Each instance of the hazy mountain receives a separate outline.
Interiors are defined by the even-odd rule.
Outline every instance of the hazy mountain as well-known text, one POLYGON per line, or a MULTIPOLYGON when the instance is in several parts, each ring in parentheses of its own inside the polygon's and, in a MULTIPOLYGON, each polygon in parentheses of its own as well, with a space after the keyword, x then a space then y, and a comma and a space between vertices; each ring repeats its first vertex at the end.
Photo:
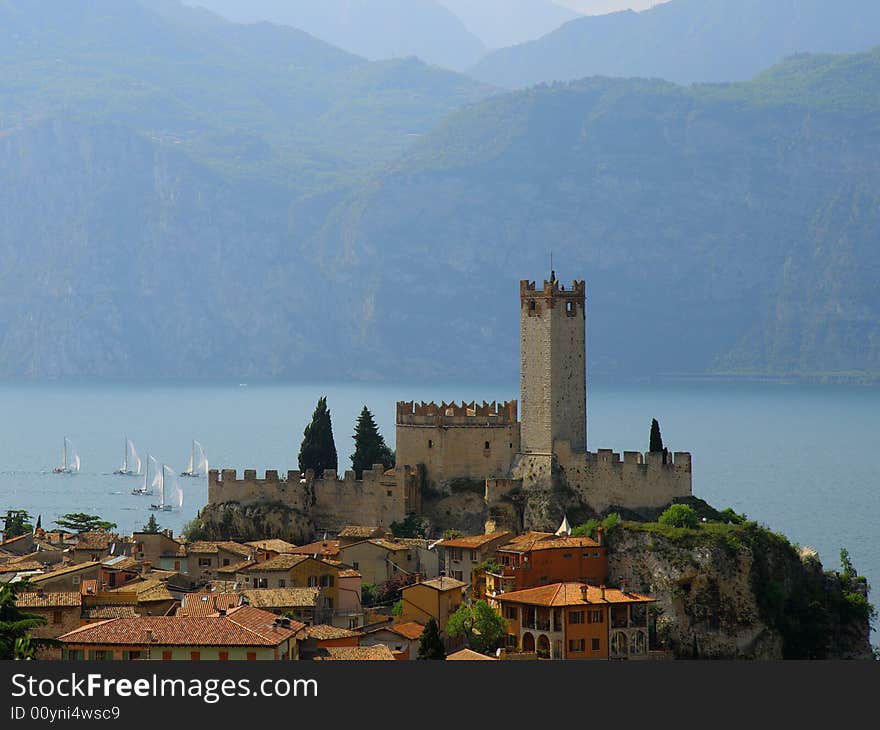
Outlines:
POLYGON ((468 30, 459 18, 436 0, 186 0, 187 4, 208 8, 231 20, 246 23, 268 21, 298 28, 341 48, 373 60, 415 56, 428 63, 461 70, 476 62, 486 50, 482 42, 468 30))
POLYGON ((474 33, 489 48, 500 48, 536 39, 581 15, 550 0, 437 0, 443 5, 456 14, 470 31, 474 33))
POLYGON ((516 373, 517 279, 547 277, 551 250, 561 278, 584 277, 588 285, 590 362, 595 371, 618 374, 721 372, 812 373, 880 370, 880 247, 880 51, 854 57, 796 57, 749 83, 688 89, 659 81, 596 79, 502 95, 457 113, 394 166, 332 212, 309 248, 324 270, 350 273, 349 283, 370 306, 366 341, 375 347, 367 361, 379 360, 399 342, 416 367, 478 373, 491 352, 492 369, 516 373))
POLYGON ((489 89, 460 75, 411 60, 369 62, 292 28, 264 24, 245 26, 232 24, 204 11, 191 9, 170 0, 5 0, 0 7, 0 129, 61 113, 68 118, 119 124, 187 151, 193 158, 225 172, 271 178, 305 192, 345 177, 346 183, 361 170, 396 155, 451 110, 485 95, 489 89))
POLYGON ((747 80, 760 71, 790 55, 803 52, 842 53, 865 51, 880 42, 880 3, 872 0, 672 0, 640 13, 628 11, 574 20, 536 41, 492 52, 469 70, 474 77, 499 86, 514 88, 545 82, 572 80, 594 75, 659 78, 681 83, 747 80))

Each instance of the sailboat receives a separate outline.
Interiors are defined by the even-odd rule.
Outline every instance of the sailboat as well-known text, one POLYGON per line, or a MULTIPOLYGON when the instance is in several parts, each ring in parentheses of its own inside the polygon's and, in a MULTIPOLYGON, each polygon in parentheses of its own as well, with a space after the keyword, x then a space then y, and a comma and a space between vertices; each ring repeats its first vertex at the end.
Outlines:
POLYGON ((76 449, 69 438, 65 437, 63 445, 62 464, 53 470, 54 473, 74 474, 80 472, 80 457, 76 449))
POLYGON ((180 499, 182 504, 182 491, 176 483, 176 476, 173 470, 168 466, 163 464, 160 471, 159 484, 159 489, 160 499, 158 504, 150 504, 150 511, 170 511, 174 509, 174 505, 165 501, 166 480, 170 478, 173 485, 181 492, 180 499))
POLYGON ((191 477, 201 477, 207 475, 208 469, 208 461, 204 450, 201 444, 197 441, 193 439, 191 452, 188 467, 180 476, 191 477))
POLYGON ((124 447, 123 462, 121 468, 114 471, 114 474, 133 476, 139 476, 141 472, 141 460, 131 440, 126 437, 124 439, 124 447))
POLYGON ((158 484, 160 478, 157 460, 149 454, 147 454, 144 478, 142 486, 132 490, 132 495, 142 495, 149 496, 153 495, 153 487, 158 484), (153 473, 154 475, 152 481, 150 481, 150 464, 154 465, 153 473))

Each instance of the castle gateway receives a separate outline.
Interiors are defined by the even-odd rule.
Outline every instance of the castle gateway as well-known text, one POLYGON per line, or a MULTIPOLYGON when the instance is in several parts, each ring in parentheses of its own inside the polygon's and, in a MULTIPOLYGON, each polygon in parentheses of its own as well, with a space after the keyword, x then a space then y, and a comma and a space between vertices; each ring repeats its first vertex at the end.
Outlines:
POLYGON ((517 402, 447 404, 398 402, 396 414, 397 464, 418 465, 424 481, 433 491, 448 492, 460 481, 484 481, 488 513, 513 527, 545 529, 559 525, 560 511, 587 507, 598 513, 615 506, 633 510, 658 508, 692 494, 691 457, 686 451, 669 454, 631 451, 622 455, 603 449, 591 453, 587 447, 586 378, 586 282, 575 280, 569 290, 552 275, 540 289, 531 281, 520 281, 521 421, 517 421, 517 402), (519 514, 515 520, 509 506, 518 498, 519 514))

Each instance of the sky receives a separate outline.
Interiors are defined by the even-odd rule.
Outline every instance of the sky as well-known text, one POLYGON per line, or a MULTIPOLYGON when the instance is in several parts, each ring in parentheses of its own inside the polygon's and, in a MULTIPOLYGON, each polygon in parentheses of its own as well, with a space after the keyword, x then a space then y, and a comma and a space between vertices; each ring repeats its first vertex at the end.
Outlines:
POLYGON ((652 7, 653 5, 660 4, 660 0, 553 0, 558 4, 586 14, 599 14, 612 12, 625 9, 642 10, 652 7))

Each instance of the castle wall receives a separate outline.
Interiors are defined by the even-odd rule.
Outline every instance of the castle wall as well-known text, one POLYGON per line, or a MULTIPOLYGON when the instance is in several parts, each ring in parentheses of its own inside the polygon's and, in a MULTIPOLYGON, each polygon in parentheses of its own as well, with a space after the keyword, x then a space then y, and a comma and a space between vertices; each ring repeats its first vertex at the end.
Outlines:
POLYGON ((317 530, 337 531, 347 524, 370 524, 388 526, 393 522, 403 520, 408 513, 421 511, 417 472, 409 467, 399 467, 385 472, 381 465, 364 471, 363 480, 357 480, 353 471, 347 471, 341 479, 327 470, 321 478, 316 478, 313 472, 289 471, 283 479, 276 471, 268 470, 263 478, 258 478, 255 470, 245 470, 243 477, 239 480, 236 470, 209 471, 208 498, 209 504, 236 502, 243 505, 278 502, 311 518, 317 530))
POLYGON ((424 464, 429 487, 445 492, 449 482, 456 479, 484 480, 488 476, 504 476, 509 474, 520 447, 520 425, 517 419, 517 401, 511 401, 503 404, 445 404, 401 402, 397 407, 396 450, 398 462, 406 464, 424 464))
POLYGON ((620 454, 607 449, 585 454, 573 452, 569 444, 557 443, 555 448, 557 461, 566 482, 579 496, 598 513, 613 505, 633 509, 663 507, 675 499, 692 495, 692 468, 691 453, 677 452, 669 455, 667 464, 662 463, 662 453, 624 452, 622 460, 620 454))

